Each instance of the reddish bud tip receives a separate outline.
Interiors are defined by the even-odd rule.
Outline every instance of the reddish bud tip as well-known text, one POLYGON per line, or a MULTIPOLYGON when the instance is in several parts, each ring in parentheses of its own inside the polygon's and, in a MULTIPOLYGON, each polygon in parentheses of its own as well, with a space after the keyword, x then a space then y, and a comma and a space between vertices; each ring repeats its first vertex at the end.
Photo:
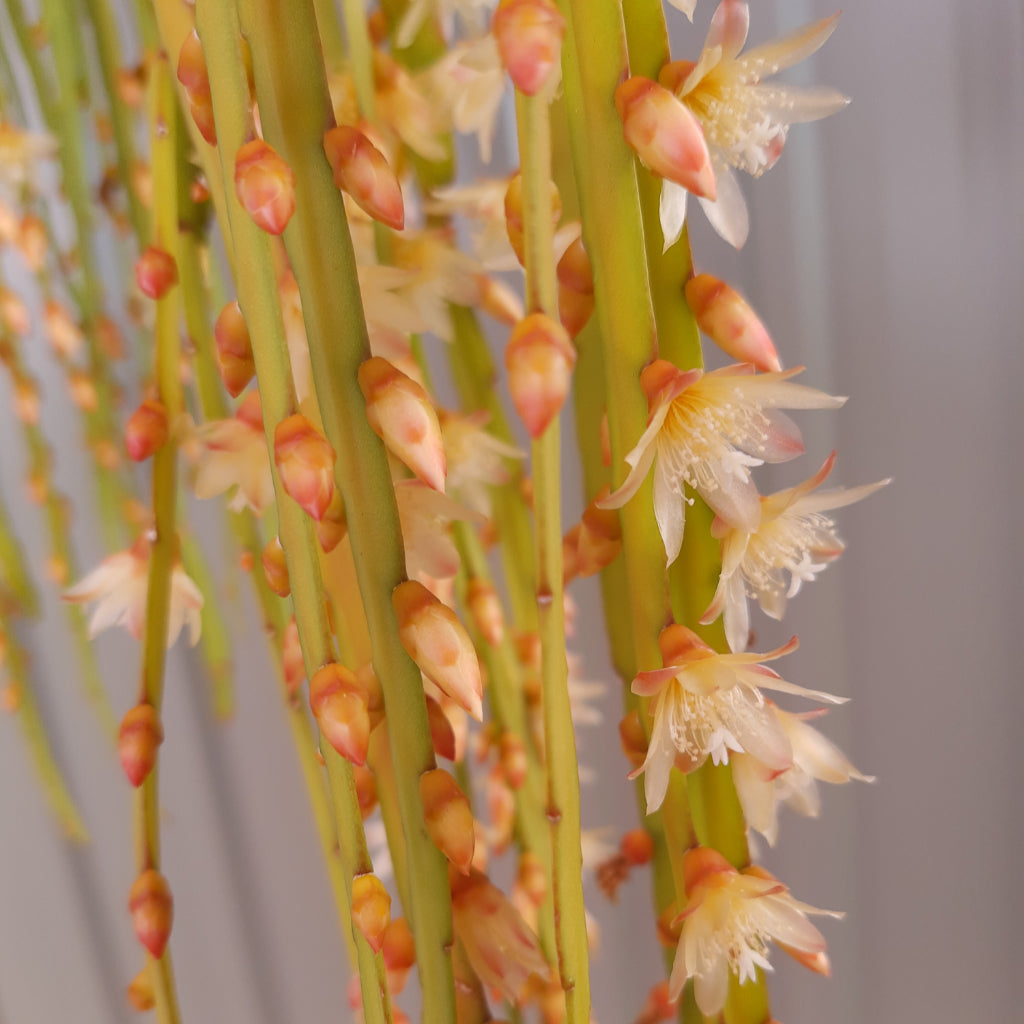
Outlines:
POLYGON ((278 424, 275 430, 274 459, 285 491, 316 521, 323 519, 331 504, 335 488, 333 467, 336 453, 324 436, 302 414, 295 414, 278 424))
POLYGON ((277 152, 263 140, 255 139, 240 148, 236 156, 234 177, 236 193, 240 203, 256 224, 270 234, 279 235, 284 231, 295 209, 295 175, 291 168, 277 152))
POLYGON ((537 440, 562 408, 569 393, 572 373, 576 360, 576 351, 564 327, 543 313, 535 313, 524 318, 514 329, 504 353, 512 401, 530 436, 537 440))
POLYGON ((404 202, 398 180, 383 154, 362 132, 353 126, 341 125, 329 130, 324 137, 324 150, 332 169, 335 184, 344 191, 371 217, 396 230, 404 229, 404 202))
POLYGON ((751 307, 740 294, 724 282, 708 274, 700 274, 688 281, 685 287, 686 300, 696 319, 700 329, 728 355, 739 362, 751 363, 762 371, 780 371, 781 365, 770 335, 751 307))
POLYGON ((131 785, 137 788, 145 781, 156 763, 158 748, 165 738, 158 714, 151 704, 143 702, 130 709, 124 717, 120 726, 118 740, 119 755, 123 769, 131 785))
POLYGON ((143 294, 152 299, 159 300, 178 282, 178 272, 175 258, 167 251, 150 245, 141 255, 135 265, 135 274, 138 285, 143 294))
POLYGON ((418 782, 427 830, 433 842, 449 861, 463 874, 468 874, 472 864, 475 842, 475 832, 472 813, 468 800, 456 781, 449 773, 442 769, 434 769, 423 774, 418 782))
POLYGON ((488 581, 478 578, 472 578, 467 587, 466 602, 475 625, 486 642, 493 647, 499 647, 504 636, 504 619, 500 599, 494 586, 488 581))
POLYGON ((227 389, 233 397, 237 397, 245 388, 255 374, 255 365, 250 336, 244 317, 237 302, 231 302, 226 305, 219 315, 214 328, 214 334, 217 350, 218 368, 227 389))
POLYGON ((263 550, 261 559, 266 581, 271 590, 280 597, 285 598, 290 595, 290 583, 285 554, 281 545, 279 538, 275 536, 267 544, 263 550))
POLYGON ((351 912, 353 921, 375 954, 382 950, 390 920, 391 898, 380 879, 375 874, 364 874, 353 878, 351 912))
POLYGON ((316 671, 310 681, 310 707, 323 734, 339 754, 355 764, 365 765, 371 728, 367 695, 356 674, 338 663, 329 663, 316 671))
POLYGON ((300 643, 297 623, 293 615, 285 628, 282 640, 282 662, 286 689, 291 695, 295 695, 298 691, 306 677, 304 661, 300 643))
POLYGON ((161 402, 153 399, 144 400, 127 421, 125 429, 125 442, 127 453, 133 461, 140 462, 150 457, 166 443, 169 435, 169 425, 167 409, 161 402))
POLYGON ((132 885, 129 896, 129 908, 136 935, 140 943, 157 959, 162 956, 171 932, 173 917, 173 899, 166 879, 156 870, 150 869, 143 872, 132 885))
POLYGON ((517 89, 528 96, 536 95, 552 77, 552 73, 560 64, 562 43, 566 27, 564 18, 551 0, 501 0, 493 16, 492 27, 502 62, 517 89))
POLYGON ((627 861, 634 866, 641 866, 649 863, 653 856, 654 850, 654 842, 650 834, 644 828, 636 828, 626 833, 622 838, 620 845, 620 851, 627 861))

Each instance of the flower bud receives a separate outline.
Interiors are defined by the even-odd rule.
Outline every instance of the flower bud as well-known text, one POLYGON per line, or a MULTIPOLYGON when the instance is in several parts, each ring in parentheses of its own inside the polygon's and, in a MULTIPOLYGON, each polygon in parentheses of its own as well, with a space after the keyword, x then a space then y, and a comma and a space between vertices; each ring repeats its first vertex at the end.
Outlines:
POLYGON ((468 873, 472 864, 475 842, 475 832, 472 812, 468 800, 453 776, 443 769, 435 769, 420 775, 419 788, 426 826, 430 838, 451 864, 464 874, 468 873))
POLYGON ((590 319, 595 305, 592 265, 581 240, 578 236, 565 250, 557 266, 559 318, 571 337, 576 337, 590 319))
POLYGON ((138 1012, 147 1012, 155 1006, 155 996, 147 967, 143 967, 132 980, 126 988, 126 996, 130 1006, 138 1012))
POLYGON ((178 282, 178 270, 174 257, 164 249, 149 245, 141 255, 135 265, 136 280, 141 291, 150 299, 159 300, 178 282))
POLYGON ((382 950, 383 961, 389 977, 389 986, 396 993, 403 987, 405 977, 414 965, 416 960, 414 940, 410 926, 404 916, 391 920, 385 932, 382 950), (398 986, 390 984, 393 977, 399 981, 398 986))
POLYGON ((551 0, 501 0, 493 16, 492 26, 502 63, 517 89, 528 96, 535 96, 550 79, 554 70, 560 65, 561 49, 566 27, 564 18, 551 0))
POLYGON ((384 944, 386 932, 390 922, 391 898, 380 879, 372 872, 354 877, 352 885, 351 915, 354 923, 375 954, 380 952, 384 944))
POLYGON ((241 146, 236 155, 234 178, 236 194, 242 206, 257 225, 269 234, 280 235, 284 231, 295 209, 295 176, 291 166, 263 139, 255 139, 241 146))
POLYGON ((514 328, 505 352, 505 363, 509 374, 508 381, 513 403, 528 432, 533 439, 538 439, 561 410, 569 393, 572 372, 576 361, 576 351, 564 327, 543 313, 533 313, 525 318, 514 328))
POLYGON ((14 409, 17 419, 25 425, 34 426, 38 424, 40 415, 40 398, 38 388, 32 380, 26 377, 18 376, 14 382, 14 409))
POLYGON ((685 288, 686 300, 697 321, 698 327, 728 355, 739 362, 751 363, 761 371, 778 371, 782 368, 768 331, 753 310, 740 294, 724 282, 708 274, 701 274, 687 281, 685 288))
POLYGON ((656 935, 659 943, 666 948, 678 948, 682 927, 682 922, 679 916, 677 904, 674 900, 669 906, 665 908, 659 916, 656 923, 656 935))
POLYGON ((622 531, 618 510, 599 508, 599 502, 608 496, 609 486, 604 486, 584 512, 582 517, 578 539, 578 572, 581 577, 589 577, 600 571, 612 562, 618 555, 622 547, 622 531))
POLYGON ((152 956, 159 959, 163 953, 170 935, 173 919, 173 899, 166 879, 156 870, 150 869, 143 872, 132 885, 129 896, 129 908, 137 938, 152 956))
POLYGON ((324 150, 332 169, 335 184, 344 191, 372 218, 396 230, 402 230, 404 226, 404 204, 399 182, 382 152, 357 128, 347 125, 340 125, 329 130, 324 137, 324 150))
POLYGON ((214 122, 210 81, 202 45, 194 28, 182 44, 177 67, 177 76, 187 95, 192 116, 205 141, 213 147, 217 144, 216 128, 214 122))
POLYGON ((517 884, 535 907, 539 908, 543 903, 548 891, 547 874, 544 865, 539 856, 533 852, 527 851, 520 855, 517 873, 517 884))
POLYGON ((482 678, 478 659, 468 634, 453 611, 441 602, 418 581, 405 581, 393 591, 392 600, 398 622, 400 639, 406 651, 424 674, 477 720, 482 720, 482 678))
POLYGON ((446 460, 439 421, 435 410, 424 388, 383 358, 373 356, 359 367, 358 380, 366 402, 367 421, 390 451, 418 477, 434 489, 443 493, 445 488, 446 460))
POLYGON ((323 734, 339 754, 354 764, 365 765, 371 730, 367 696, 354 672, 337 663, 328 663, 314 673, 310 681, 310 707, 323 734))
POLYGON ((255 374, 255 366, 250 335, 243 315, 237 302, 231 302, 226 305, 219 315, 214 328, 218 366, 221 376, 228 391, 233 397, 237 397, 245 388, 255 374))
POLYGON ((486 642, 493 647, 497 647, 501 644, 504 634, 504 620, 500 598, 494 586, 488 581, 475 577, 469 581, 466 594, 466 603, 476 627, 486 642))
POLYGON ((263 550, 261 559, 266 581, 271 590, 281 598, 287 598, 290 593, 290 583, 285 554, 280 543, 279 537, 275 536, 267 544, 263 550))
POLYGON ((365 820, 371 815, 378 805, 378 796, 375 778, 371 770, 364 766, 353 765, 352 769, 357 799, 359 806, 361 818, 365 820))
POLYGON ((340 492, 335 488, 331 501, 323 517, 316 524, 316 532, 321 549, 326 553, 330 553, 344 538, 347 532, 347 520, 345 508, 340 492))
POLYGON ((305 664, 300 642, 297 624, 293 615, 285 628, 282 640, 282 664, 286 689, 293 696, 297 693, 306 677, 305 664))
POLYGON ((146 398, 129 418, 125 427, 125 444, 128 455, 134 462, 141 462, 150 457, 167 442, 169 435, 169 426, 167 409, 160 401, 146 398))
POLYGON ((436 756, 452 761, 456 759, 457 748, 454 728, 439 702, 431 696, 426 695, 426 704, 433 748, 436 756))
POLYGON ((45 265, 49 244, 45 225, 41 219, 34 214, 26 214, 19 222, 15 246, 29 270, 35 273, 41 272, 45 265))
POLYGON ((121 723, 117 740, 122 767, 132 786, 138 788, 150 774, 156 762, 158 749, 165 737, 157 711, 147 702, 143 702, 128 710, 121 723))
POLYGON ((84 412, 91 413, 97 410, 99 401, 95 383, 88 370, 76 368, 69 371, 67 381, 68 392, 74 404, 84 412))
POLYGON ((712 200, 716 199, 716 183, 710 157, 700 124, 690 110, 667 89, 655 82, 638 75, 628 79, 616 88, 615 103, 622 122, 625 140, 634 150, 643 164, 654 173, 677 183, 695 195, 712 200))
MULTIPOLYGON (((27 306, 23 299, 16 293, 6 288, 0 288, 0 321, 6 331, 22 336, 27 335, 31 329, 31 317, 27 306)), ((50 299, 47 303, 47 308, 51 303, 58 305, 50 299)))
POLYGON ((315 520, 320 521, 329 509, 335 488, 333 467, 336 453, 324 436, 302 414, 294 414, 277 425, 274 437, 274 458, 284 490, 315 520))
POLYGON ((57 354, 66 358, 73 358, 81 351, 84 341, 83 332, 66 307, 58 301, 51 299, 44 304, 44 334, 57 354))
MULTIPOLYGON (((506 221, 506 227, 510 243, 521 265, 525 265, 525 227, 523 207, 522 174, 518 173, 511 178, 505 195, 504 206, 506 221)), ((557 225, 562 213, 560 194, 558 189, 552 180, 549 185, 552 225, 557 225)))
POLYGON ((649 863, 653 856, 654 850, 654 842, 649 832, 642 828, 635 828, 624 834, 620 843, 620 850, 623 856, 632 866, 641 866, 649 863))
POLYGON ((528 764, 528 756, 523 739, 511 732, 506 732, 501 735, 499 743, 499 755, 501 767, 506 781, 512 789, 517 790, 523 786, 526 779, 528 764))
POLYGON ((635 709, 622 718, 619 724, 619 732, 621 749, 629 763, 635 767, 642 765, 646 758, 648 744, 640 721, 638 713, 635 709))

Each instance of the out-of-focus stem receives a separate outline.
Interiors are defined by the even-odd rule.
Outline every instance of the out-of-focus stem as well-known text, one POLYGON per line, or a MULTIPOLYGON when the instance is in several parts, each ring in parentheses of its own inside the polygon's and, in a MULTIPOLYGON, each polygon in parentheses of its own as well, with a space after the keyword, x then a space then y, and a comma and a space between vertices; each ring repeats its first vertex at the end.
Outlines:
POLYGON ((401 646, 390 593, 406 576, 397 508, 385 450, 367 422, 356 371, 370 353, 352 246, 341 193, 335 187, 322 144, 323 135, 334 123, 322 63, 313 56, 317 53, 316 27, 310 2, 292 2, 286 10, 271 0, 245 0, 243 24, 251 46, 263 127, 267 136, 296 174, 296 209, 284 237, 300 290, 317 393, 327 435, 338 455, 336 473, 346 508, 358 581, 369 628, 375 669, 382 685, 412 885, 411 912, 424 1004, 424 1021, 441 1023, 454 1019, 454 996, 451 961, 452 921, 446 862, 427 835, 419 793, 419 775, 435 766, 420 672, 401 646))
POLYGON ((27 564, 21 544, 13 529, 5 503, 0 499, 0 571, 5 586, 9 589, 17 604, 19 613, 34 617, 39 611, 39 600, 37 591, 27 564))

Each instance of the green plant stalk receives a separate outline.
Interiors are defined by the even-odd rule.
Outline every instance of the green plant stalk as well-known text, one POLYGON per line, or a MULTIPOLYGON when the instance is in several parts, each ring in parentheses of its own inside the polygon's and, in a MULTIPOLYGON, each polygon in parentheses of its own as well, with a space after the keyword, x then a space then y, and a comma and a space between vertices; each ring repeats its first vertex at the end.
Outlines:
POLYGON ((5 664, 9 687, 13 687, 14 707, 45 797, 62 831, 71 842, 82 844, 89 841, 88 831, 53 754, 33 690, 27 655, 10 623, 0 617, 0 647, 5 653, 5 664))
MULTIPOLYGON (((588 952, 582 882, 581 828, 578 763, 568 686, 568 667, 566 658, 561 513, 560 418, 557 414, 532 446, 536 556, 536 597, 542 661, 542 698, 547 776, 547 813, 551 828, 552 858, 552 888, 559 975, 566 1000, 566 1016, 569 1024, 586 1024, 590 1017, 590 990, 588 952)), ((550 200, 551 163, 548 100, 543 94, 529 98, 516 90, 516 106, 522 181, 527 311, 542 312, 557 322, 558 310, 550 200)))
POLYGON ((345 65, 345 49, 335 0, 314 0, 317 26, 326 68, 331 75, 341 72, 345 65))
POLYGON ((4 584, 8 587, 17 603, 19 612, 28 616, 37 616, 39 611, 39 597, 25 558, 21 543, 13 529, 6 506, 0 499, 0 571, 2 571, 4 584))
POLYGON ((338 455, 336 473, 345 504, 358 582, 367 618, 375 668, 382 685, 412 885, 411 914, 427 1022, 451 1021, 455 1010, 451 958, 452 924, 446 862, 427 835, 419 793, 419 776, 435 764, 420 673, 401 645, 390 594, 406 577, 402 539, 385 448, 367 422, 356 371, 370 353, 352 246, 341 194, 335 186, 322 146, 323 135, 334 123, 322 63, 316 58, 318 43, 311 3, 293 2, 286 11, 271 0, 245 0, 243 21, 252 51, 263 126, 268 138, 296 173, 296 209, 284 238, 300 290, 316 387, 327 435, 338 455), (345 324, 347 337, 337 336, 345 324))
MULTIPOLYGON (((370 38, 365 5, 361 0, 342 0, 342 11, 348 46, 348 59, 356 90, 357 99, 361 114, 366 119, 372 122, 376 119, 372 45, 370 38)), ((328 63, 328 70, 336 70, 328 63)))
MULTIPOLYGON (((178 554, 177 515, 178 488, 176 439, 172 436, 154 455, 152 480, 153 522, 143 640, 143 653, 140 701, 146 701, 160 715, 164 690, 167 629, 171 602, 172 576, 178 554)), ((152 174, 154 191, 153 242, 175 257, 177 250, 177 212, 174 98, 166 59, 157 59, 151 64, 150 125, 152 174)), ((172 423, 185 408, 180 377, 178 327, 180 296, 177 284, 156 301, 155 345, 156 392, 172 423)), ((148 869, 160 870, 161 852, 159 809, 158 768, 156 764, 136 792, 136 866, 140 875, 148 869)), ((159 959, 146 954, 160 1024, 178 1024, 180 1014, 168 947, 159 959)))

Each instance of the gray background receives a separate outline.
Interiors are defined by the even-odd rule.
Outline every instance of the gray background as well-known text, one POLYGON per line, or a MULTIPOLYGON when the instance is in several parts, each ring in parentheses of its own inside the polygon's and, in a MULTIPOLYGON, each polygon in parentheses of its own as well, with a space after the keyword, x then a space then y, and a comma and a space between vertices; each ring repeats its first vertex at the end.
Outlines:
MULTIPOLYGON (((849 695, 852 703, 828 716, 827 730, 878 783, 828 789, 819 822, 784 816, 780 841, 766 861, 809 903, 848 911, 844 923, 825 922, 835 971, 831 982, 812 976, 775 954, 774 1013, 786 1023, 1021 1021, 1015 1005, 1023 888, 1019 880, 1022 689, 1020 658, 1022 547, 1020 538, 1024 289, 1024 25, 1018 3, 866 0, 845 12, 836 35, 798 80, 828 82, 854 98, 849 109, 819 126, 794 129, 781 164, 759 182, 743 181, 752 212, 751 241, 738 257, 694 220, 698 266, 738 282, 770 325, 786 364, 808 363, 806 382, 853 397, 840 413, 803 416, 810 456, 777 478, 792 483, 834 446, 839 449, 838 482, 853 484, 893 475, 891 488, 839 516, 848 555, 794 602, 783 630, 755 621, 764 647, 796 630, 803 644, 786 669, 793 681, 849 695)), ((264 1023, 348 1018, 344 957, 297 772, 247 596, 227 606, 238 635, 239 696, 237 716, 226 728, 211 724, 200 675, 184 647, 172 652, 162 778, 166 870, 177 898, 173 948, 185 1020, 264 1023)), ((70 849, 60 841, 34 786, 16 722, 0 719, 0 1021, 7 1024, 128 1021, 121 991, 141 963, 125 909, 132 876, 131 797, 76 685, 58 601, 49 594, 45 620, 26 631, 52 733, 95 840, 87 849, 70 849)), ((613 907, 597 896, 590 903, 603 927, 603 946, 595 961, 595 1017, 604 1024, 628 1023, 659 974, 645 878, 637 877, 613 907)), ((586 651, 586 675, 608 681, 605 726, 585 734, 581 756, 600 778, 583 793, 586 824, 630 826, 634 807, 615 739, 619 700, 597 633, 582 626, 576 646, 586 651)), ((81 511, 75 534, 83 566, 101 557, 95 524, 88 522, 88 470, 71 442, 58 447, 57 478, 81 511)), ((139 651, 127 637, 105 634, 99 647, 115 708, 125 710, 135 690, 139 651)), ((14 435, 0 452, 5 499, 21 515, 30 553, 41 562, 45 541, 19 489, 23 455, 14 435)), ((823 3, 757 0, 754 41, 832 11, 823 3)), ((700 0, 697 31, 678 16, 678 55, 692 56, 712 7, 700 0)), ((61 386, 47 386, 46 422, 52 437, 62 431, 61 386)), ((581 624, 598 620, 595 593, 577 589, 581 624)))

